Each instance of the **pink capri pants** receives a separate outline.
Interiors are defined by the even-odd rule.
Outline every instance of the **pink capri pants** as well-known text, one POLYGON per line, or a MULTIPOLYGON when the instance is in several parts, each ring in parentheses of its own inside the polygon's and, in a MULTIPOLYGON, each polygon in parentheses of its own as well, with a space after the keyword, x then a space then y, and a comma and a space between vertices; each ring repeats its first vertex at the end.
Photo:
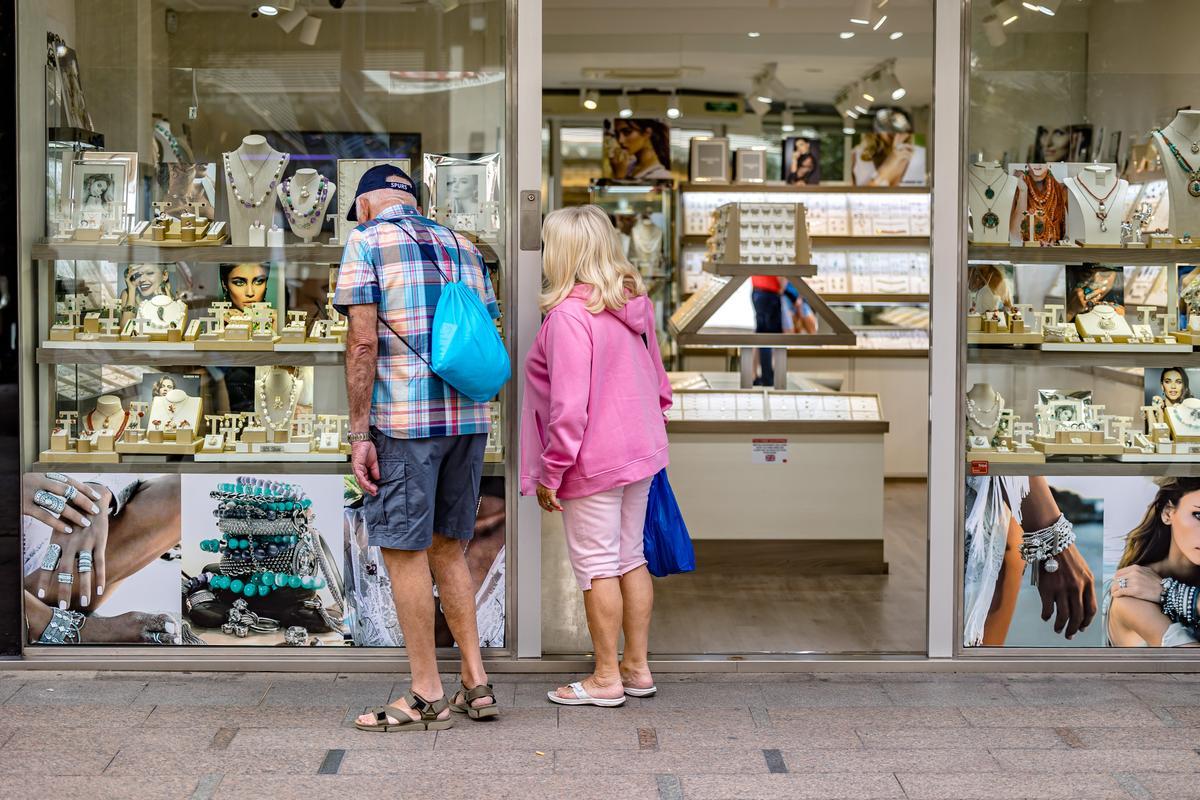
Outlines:
POLYGON ((586 497, 561 500, 569 559, 581 590, 588 591, 594 578, 619 577, 645 564, 643 537, 649 490, 652 478, 647 479, 586 497))

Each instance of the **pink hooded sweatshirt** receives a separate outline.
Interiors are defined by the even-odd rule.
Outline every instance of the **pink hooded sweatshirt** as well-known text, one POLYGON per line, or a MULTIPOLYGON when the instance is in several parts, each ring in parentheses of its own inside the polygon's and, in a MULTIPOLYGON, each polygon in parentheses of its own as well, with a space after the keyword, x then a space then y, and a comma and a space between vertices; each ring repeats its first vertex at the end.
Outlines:
POLYGON ((566 299, 547 314, 526 362, 526 380, 521 425, 521 493, 534 495, 539 483, 557 491, 558 498, 571 499, 592 495, 653 476, 668 464, 668 448, 664 412, 671 407, 672 393, 656 340, 653 305, 645 295, 631 299, 621 310, 591 314, 585 307, 593 288, 578 284, 566 299))

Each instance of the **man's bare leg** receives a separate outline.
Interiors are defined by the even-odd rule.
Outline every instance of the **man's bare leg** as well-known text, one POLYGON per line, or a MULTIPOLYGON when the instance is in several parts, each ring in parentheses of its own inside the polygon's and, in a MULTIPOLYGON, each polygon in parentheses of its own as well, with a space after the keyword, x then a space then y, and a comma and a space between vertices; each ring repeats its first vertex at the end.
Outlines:
MULTIPOLYGON (((461 658, 461 677, 464 685, 471 688, 488 682, 478 641, 474 584, 466 562, 460 541, 435 534, 432 545, 428 552, 429 563, 438 586, 442 610, 459 649, 461 658)), ((483 697, 472 702, 472 706, 481 707, 494 704, 492 698, 483 697)))

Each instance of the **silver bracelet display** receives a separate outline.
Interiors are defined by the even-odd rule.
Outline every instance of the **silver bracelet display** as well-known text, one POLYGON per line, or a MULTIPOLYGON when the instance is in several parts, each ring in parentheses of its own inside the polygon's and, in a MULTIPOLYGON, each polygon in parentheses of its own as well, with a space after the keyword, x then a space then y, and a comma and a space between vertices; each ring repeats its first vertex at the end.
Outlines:
POLYGON ((1024 533, 1019 550, 1022 559, 1033 566, 1031 573, 1031 584, 1037 587, 1042 570, 1051 574, 1058 570, 1059 563, 1056 557, 1076 543, 1076 537, 1072 523, 1060 514, 1059 518, 1049 527, 1036 531, 1024 533))

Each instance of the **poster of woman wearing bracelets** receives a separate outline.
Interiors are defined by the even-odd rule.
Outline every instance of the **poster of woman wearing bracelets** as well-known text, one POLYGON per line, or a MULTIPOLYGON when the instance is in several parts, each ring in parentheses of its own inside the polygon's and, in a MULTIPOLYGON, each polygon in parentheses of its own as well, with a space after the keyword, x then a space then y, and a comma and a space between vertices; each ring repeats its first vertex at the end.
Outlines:
POLYGON ((1105 643, 1100 616, 1103 543, 1114 498, 1123 498, 1112 478, 981 476, 968 478, 966 493, 964 576, 964 647, 1100 647, 1105 643))
POLYGON ((180 483, 178 475, 95 474, 83 472, 26 473, 22 478, 22 536, 25 616, 28 641, 36 645, 168 645, 182 642, 178 572, 180 553, 180 483))
POLYGON ((340 564, 342 476, 281 474, 246 476, 228 475, 185 475, 182 479, 182 568, 183 640, 189 644, 296 646, 339 645, 346 643, 345 610, 340 564))

